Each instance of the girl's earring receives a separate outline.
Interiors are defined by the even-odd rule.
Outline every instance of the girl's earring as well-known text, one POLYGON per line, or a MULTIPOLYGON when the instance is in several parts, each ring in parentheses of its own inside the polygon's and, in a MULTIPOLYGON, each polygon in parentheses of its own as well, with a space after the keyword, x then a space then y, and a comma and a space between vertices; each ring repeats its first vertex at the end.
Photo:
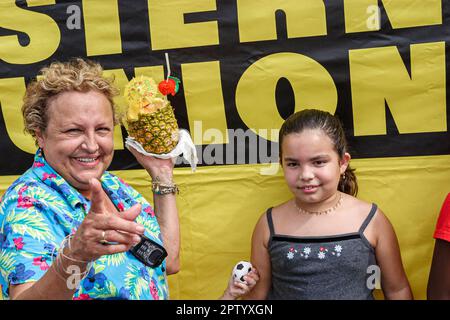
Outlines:
POLYGON ((345 184, 346 176, 345 171, 341 176, 341 178, 339 182, 339 186, 342 192, 343 190, 344 192, 345 184))

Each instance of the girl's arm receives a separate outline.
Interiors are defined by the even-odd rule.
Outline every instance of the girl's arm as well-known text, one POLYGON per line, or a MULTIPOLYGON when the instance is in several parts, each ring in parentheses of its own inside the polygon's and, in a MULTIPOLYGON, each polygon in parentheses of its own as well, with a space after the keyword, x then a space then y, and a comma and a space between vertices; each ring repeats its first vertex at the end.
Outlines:
POLYGON ((446 240, 436 239, 434 250, 433 258, 428 282, 427 293, 427 298, 434 300, 450 300, 450 242, 444 241, 446 240))
POLYGON ((376 237, 376 243, 375 252, 378 265, 380 267, 381 277, 381 286, 386 300, 413 299, 412 293, 402 263, 398 241, 394 230, 390 222, 379 208, 373 220, 374 224, 376 237))
POLYGON ((271 286, 271 264, 267 246, 270 234, 266 214, 263 214, 260 218, 255 227, 252 238, 251 261, 252 265, 258 270, 259 280, 251 291, 246 295, 242 297, 245 299, 252 299, 259 300, 266 299, 268 293, 271 286))
POLYGON ((234 280, 233 275, 230 276, 228 286, 224 293, 219 299, 222 300, 234 300, 238 299, 252 290, 256 283, 258 282, 259 278, 256 268, 253 268, 251 272, 244 277, 245 283, 240 282, 234 280))

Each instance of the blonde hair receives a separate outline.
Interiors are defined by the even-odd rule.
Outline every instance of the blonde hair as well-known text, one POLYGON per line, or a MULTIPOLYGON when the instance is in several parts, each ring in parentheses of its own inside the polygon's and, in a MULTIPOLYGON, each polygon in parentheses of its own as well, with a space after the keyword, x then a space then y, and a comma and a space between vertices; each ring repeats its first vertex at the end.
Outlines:
POLYGON ((119 122, 113 99, 119 93, 118 89, 114 87, 113 83, 114 79, 109 79, 102 76, 103 69, 98 63, 80 58, 76 58, 67 62, 54 62, 49 66, 40 70, 42 76, 28 85, 23 101, 22 111, 25 127, 24 131, 29 133, 36 139, 36 130, 44 132, 48 123, 48 106, 51 99, 61 93, 70 91, 87 92, 91 90, 97 91, 105 95, 111 105, 114 117, 114 124, 118 124, 119 122))

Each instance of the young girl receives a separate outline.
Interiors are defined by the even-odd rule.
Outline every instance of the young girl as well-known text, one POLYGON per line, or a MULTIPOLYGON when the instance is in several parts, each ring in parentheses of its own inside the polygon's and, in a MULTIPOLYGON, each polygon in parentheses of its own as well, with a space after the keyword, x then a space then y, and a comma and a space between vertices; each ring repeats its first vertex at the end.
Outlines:
POLYGON ((294 196, 291 200, 266 211, 258 221, 252 237, 251 263, 258 269, 260 279, 245 298, 256 299, 373 299, 372 292, 378 279, 386 299, 412 299, 412 293, 402 265, 398 242, 392 226, 387 218, 375 204, 367 203, 356 198, 357 188, 356 177, 349 165, 350 155, 347 151, 345 135, 339 120, 327 112, 316 110, 305 110, 294 114, 285 121, 279 133, 280 159, 286 182, 294 196))

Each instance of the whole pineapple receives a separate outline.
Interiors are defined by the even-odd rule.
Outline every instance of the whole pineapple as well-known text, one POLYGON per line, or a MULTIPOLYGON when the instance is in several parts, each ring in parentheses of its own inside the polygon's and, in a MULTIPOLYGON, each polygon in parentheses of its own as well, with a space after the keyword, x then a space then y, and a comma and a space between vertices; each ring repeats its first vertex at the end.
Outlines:
POLYGON ((171 152, 176 146, 179 140, 178 125, 171 105, 166 96, 159 92, 154 79, 144 76, 132 79, 127 85, 124 94, 128 104, 127 117, 128 131, 129 135, 139 142, 146 151, 150 153, 161 154, 171 152))

